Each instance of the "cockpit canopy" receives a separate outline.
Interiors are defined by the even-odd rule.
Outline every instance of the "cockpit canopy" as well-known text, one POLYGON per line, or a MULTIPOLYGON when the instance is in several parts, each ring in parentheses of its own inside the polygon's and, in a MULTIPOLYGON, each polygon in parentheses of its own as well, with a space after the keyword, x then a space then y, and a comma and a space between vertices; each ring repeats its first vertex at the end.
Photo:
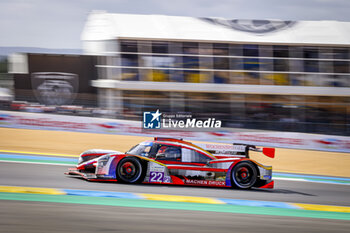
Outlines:
POLYGON ((137 155, 163 161, 174 161, 185 162, 206 163, 211 160, 216 158, 211 157, 200 151, 195 149, 190 146, 186 146, 179 144, 170 142, 162 141, 145 141, 135 146, 125 153, 128 154, 137 155))

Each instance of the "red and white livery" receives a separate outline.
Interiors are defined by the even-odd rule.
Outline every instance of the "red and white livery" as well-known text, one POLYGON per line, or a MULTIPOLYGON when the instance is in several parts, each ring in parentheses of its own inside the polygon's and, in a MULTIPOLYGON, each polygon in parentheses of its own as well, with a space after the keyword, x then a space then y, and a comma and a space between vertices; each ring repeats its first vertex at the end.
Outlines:
POLYGON ((272 148, 260 148, 250 145, 234 144, 230 145, 226 144, 196 144, 179 139, 155 137, 153 141, 145 141, 135 146, 125 153, 117 151, 94 149, 83 152, 80 156, 78 164, 75 168, 71 168, 66 174, 68 175, 82 177, 91 181, 114 181, 126 183, 150 183, 201 186, 232 187, 243 189, 248 189, 253 187, 262 188, 273 188, 272 173, 272 167, 263 165, 249 158, 249 151, 256 151, 261 152, 269 157, 274 158, 275 150, 272 148))

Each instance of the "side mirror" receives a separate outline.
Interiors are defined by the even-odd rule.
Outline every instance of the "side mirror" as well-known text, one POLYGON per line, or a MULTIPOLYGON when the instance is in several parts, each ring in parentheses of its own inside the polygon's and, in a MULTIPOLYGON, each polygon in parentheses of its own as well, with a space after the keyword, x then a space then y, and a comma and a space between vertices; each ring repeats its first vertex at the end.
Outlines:
POLYGON ((164 153, 160 154, 157 154, 155 158, 155 160, 159 159, 164 158, 166 157, 164 153))

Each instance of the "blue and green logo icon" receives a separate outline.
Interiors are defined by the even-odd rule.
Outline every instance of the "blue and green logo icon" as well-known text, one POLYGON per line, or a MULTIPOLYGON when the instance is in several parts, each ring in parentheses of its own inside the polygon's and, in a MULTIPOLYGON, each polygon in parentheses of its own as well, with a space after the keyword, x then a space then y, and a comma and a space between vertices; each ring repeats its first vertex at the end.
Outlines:
POLYGON ((153 112, 144 112, 143 115, 143 128, 148 129, 157 129, 161 128, 161 114, 163 114, 159 112, 159 108, 157 111, 153 112))

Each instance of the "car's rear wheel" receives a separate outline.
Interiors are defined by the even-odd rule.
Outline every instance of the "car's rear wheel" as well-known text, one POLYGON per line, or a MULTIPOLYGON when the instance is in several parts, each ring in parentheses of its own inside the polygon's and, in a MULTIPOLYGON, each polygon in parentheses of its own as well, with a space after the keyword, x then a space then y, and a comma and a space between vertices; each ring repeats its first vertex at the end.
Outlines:
POLYGON ((236 165, 232 170, 232 186, 236 188, 244 189, 248 189, 252 187, 256 183, 257 179, 257 171, 255 166, 250 162, 241 162, 236 165))
POLYGON ((141 163, 139 159, 132 157, 126 157, 119 162, 117 166, 116 173, 117 180, 122 182, 125 183, 137 183, 141 182, 144 175, 143 174, 143 168, 141 163))

